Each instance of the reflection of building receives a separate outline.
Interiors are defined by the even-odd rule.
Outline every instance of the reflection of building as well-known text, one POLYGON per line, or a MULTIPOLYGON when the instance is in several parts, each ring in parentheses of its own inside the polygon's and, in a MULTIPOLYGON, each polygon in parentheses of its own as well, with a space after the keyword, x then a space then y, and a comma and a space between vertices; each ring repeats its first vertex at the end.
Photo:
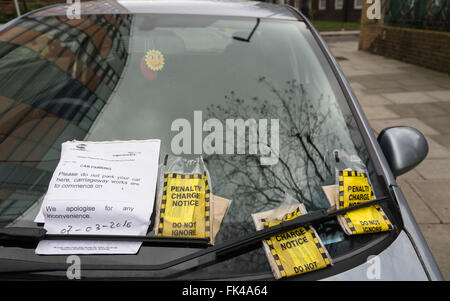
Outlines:
POLYGON ((132 15, 120 14, 126 10, 112 0, 82 4, 82 13, 95 12, 91 15, 82 15, 80 19, 69 20, 65 15, 66 5, 39 11, 23 19, 0 34, 0 225, 8 223, 23 212, 46 191, 52 172, 59 160, 60 144, 66 140, 83 139, 117 84, 125 65, 128 54, 128 40, 132 15), (100 8, 112 14, 94 14, 100 8))
POLYGON ((340 22, 360 22, 361 16, 362 4, 363 0, 267 0, 264 2, 279 3, 283 3, 288 4, 299 9, 313 20, 324 20, 340 22))
POLYGON ((311 0, 312 2, 311 8, 313 12, 313 18, 316 20, 324 20, 340 22, 355 22, 359 24, 361 17, 362 4, 363 0, 311 0))

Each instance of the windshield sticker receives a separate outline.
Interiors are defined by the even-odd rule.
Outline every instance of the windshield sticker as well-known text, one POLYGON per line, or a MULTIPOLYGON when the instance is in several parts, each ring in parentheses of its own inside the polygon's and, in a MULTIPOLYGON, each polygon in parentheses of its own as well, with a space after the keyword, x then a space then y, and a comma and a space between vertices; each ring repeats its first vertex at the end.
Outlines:
MULTIPOLYGON (((284 278, 298 275, 325 268, 332 265, 331 259, 319 236, 313 227, 301 227, 273 236, 269 239, 263 242, 264 248, 276 279, 284 278)), ((258 230, 271 227, 295 218, 307 212, 301 204, 295 210, 288 213, 281 218, 271 218, 273 210, 256 214, 253 216, 258 230)))
POLYGON ((211 234, 211 227, 210 216, 211 218, 210 193, 206 173, 200 174, 187 174, 167 173, 164 177, 163 191, 159 213, 159 225, 157 231, 158 236, 180 237, 203 238, 210 238, 211 234))
POLYGON ((153 71, 160 71, 163 69, 165 62, 164 55, 158 50, 156 50, 152 49, 147 52, 145 56, 145 62, 148 68, 153 71))

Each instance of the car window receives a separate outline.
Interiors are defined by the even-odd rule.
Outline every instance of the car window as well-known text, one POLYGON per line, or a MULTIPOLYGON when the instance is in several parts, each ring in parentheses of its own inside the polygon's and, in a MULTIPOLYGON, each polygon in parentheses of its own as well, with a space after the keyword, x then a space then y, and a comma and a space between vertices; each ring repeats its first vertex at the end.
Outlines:
MULTIPOLYGON (((139 14, 82 16, 81 20, 72 20, 59 16, 37 16, 24 19, 0 33, 0 225, 34 225, 33 220, 59 158, 62 142, 74 139, 100 141, 108 140, 161 139, 161 162, 165 155, 202 156, 210 173, 212 193, 233 200, 220 229, 216 242, 222 242, 256 230, 250 214, 278 207, 288 193, 304 204, 309 211, 330 207, 321 187, 336 183, 333 150, 338 149, 361 158, 373 175, 373 166, 345 98, 330 68, 303 22, 248 18, 139 14), (251 130, 257 131, 269 147, 253 149, 251 130), (209 141, 208 136, 214 131, 221 132, 220 139, 209 141), (242 137, 236 129, 240 123, 246 129, 242 137), (151 67, 150 56, 159 65, 151 67)), ((263 250, 256 250, 197 272, 199 277, 220 271, 221 275, 270 272, 263 250)), ((331 222, 321 227, 319 233, 328 243, 331 255, 346 252, 372 239, 374 234, 344 239, 338 224, 331 222)), ((116 262, 134 262, 148 257, 157 263, 189 253, 193 250, 150 248, 143 247, 139 255, 114 257, 116 262)), ((88 256, 87 261, 108 262, 105 256, 88 256)), ((21 256, 36 257, 32 250, 24 250, 21 256)), ((372 181, 376 192, 380 183, 373 177, 372 181)))

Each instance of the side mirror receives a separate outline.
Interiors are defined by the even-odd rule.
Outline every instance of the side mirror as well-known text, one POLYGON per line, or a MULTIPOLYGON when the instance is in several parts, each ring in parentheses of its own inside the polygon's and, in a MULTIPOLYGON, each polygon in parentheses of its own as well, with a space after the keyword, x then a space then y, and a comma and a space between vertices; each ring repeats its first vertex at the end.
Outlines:
POLYGON ((423 134, 417 130, 417 129, 405 126, 399 126, 384 129, 378 136, 378 141, 394 175, 396 177, 409 171, 416 167, 420 162, 424 160, 428 153, 428 144, 423 134))

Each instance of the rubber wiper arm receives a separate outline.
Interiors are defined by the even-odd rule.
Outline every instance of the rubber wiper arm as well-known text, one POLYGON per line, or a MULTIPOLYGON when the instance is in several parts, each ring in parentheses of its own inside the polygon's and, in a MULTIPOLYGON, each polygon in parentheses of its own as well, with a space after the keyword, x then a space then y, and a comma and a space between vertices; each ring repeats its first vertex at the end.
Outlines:
POLYGON ((260 18, 257 18, 256 23, 252 30, 247 38, 237 37, 239 36, 232 36, 233 39, 243 42, 250 42, 251 39, 253 35, 260 23, 260 18))

